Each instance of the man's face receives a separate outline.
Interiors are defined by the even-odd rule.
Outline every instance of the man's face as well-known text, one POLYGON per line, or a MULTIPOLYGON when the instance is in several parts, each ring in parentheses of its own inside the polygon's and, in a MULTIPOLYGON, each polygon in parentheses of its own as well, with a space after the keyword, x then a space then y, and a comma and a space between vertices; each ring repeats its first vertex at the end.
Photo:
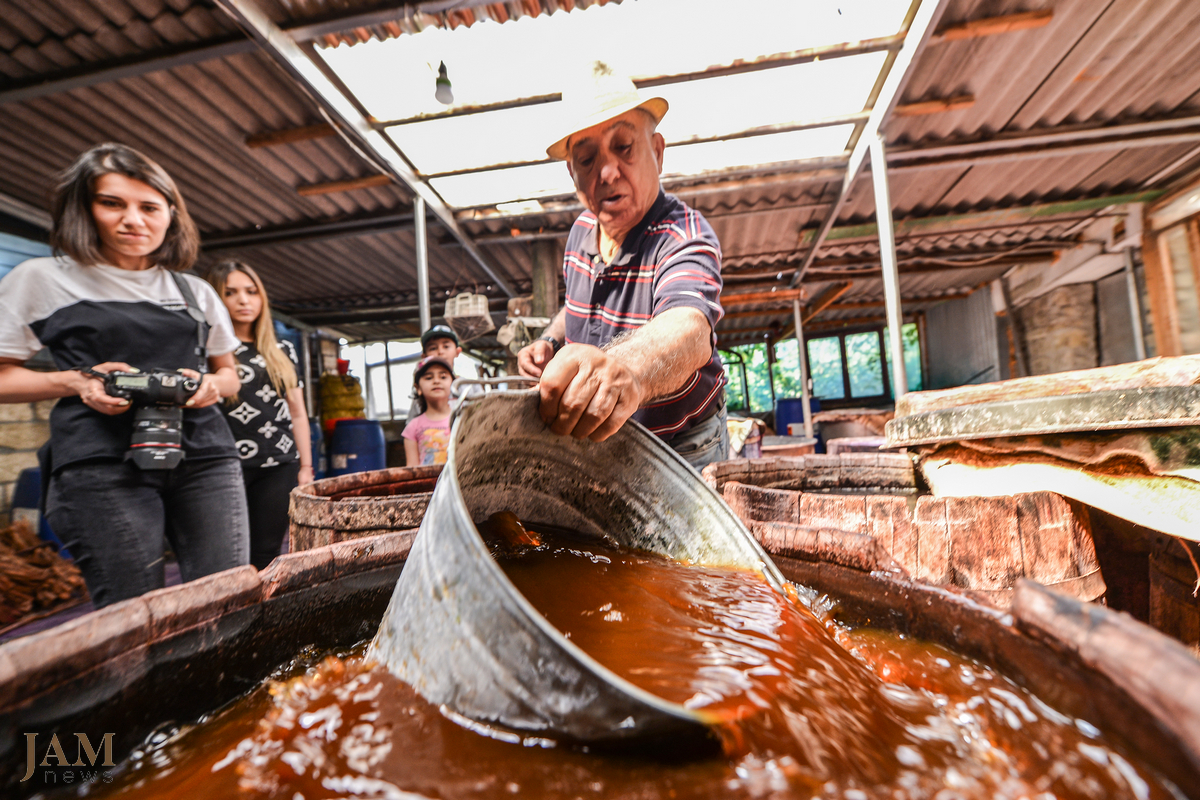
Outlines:
POLYGON ((431 357, 435 357, 443 359, 453 364, 455 359, 461 353, 461 349, 452 339, 444 337, 431 340, 424 349, 424 355, 426 358, 431 357))
POLYGON ((665 144, 664 138, 653 130, 653 120, 644 111, 633 109, 614 119, 572 135, 568 144, 569 154, 568 166, 581 202, 596 215, 603 231, 611 239, 618 242, 641 220, 657 198, 665 144))

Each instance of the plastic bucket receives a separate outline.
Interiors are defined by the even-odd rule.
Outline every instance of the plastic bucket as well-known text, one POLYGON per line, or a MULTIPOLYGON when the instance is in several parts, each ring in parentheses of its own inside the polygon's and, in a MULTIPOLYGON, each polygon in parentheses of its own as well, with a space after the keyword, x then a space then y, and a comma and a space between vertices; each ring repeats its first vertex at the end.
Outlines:
POLYGON ((454 425, 447 459, 407 563, 369 654, 428 699, 475 721, 567 740, 611 743, 661 735, 676 743, 707 740, 712 715, 663 700, 614 674, 563 636, 516 589, 491 556, 473 521, 507 509, 528 522, 559 526, 695 564, 720 565, 760 572, 780 592, 784 583, 780 573, 740 521, 683 459, 640 425, 629 422, 607 441, 596 443, 553 434, 538 417, 538 391, 493 393, 464 404, 454 425))
POLYGON ((382 428, 378 421, 365 419, 339 419, 332 434, 329 452, 329 476, 336 476, 365 471, 378 470, 386 468, 386 444, 382 428))

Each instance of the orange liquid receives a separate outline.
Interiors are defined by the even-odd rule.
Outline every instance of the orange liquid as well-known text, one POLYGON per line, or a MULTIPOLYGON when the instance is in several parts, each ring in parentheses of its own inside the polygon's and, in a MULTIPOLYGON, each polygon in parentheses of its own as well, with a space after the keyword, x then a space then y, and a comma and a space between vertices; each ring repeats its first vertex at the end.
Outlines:
POLYGON ((538 547, 522 546, 511 536, 496 544, 502 567, 534 605, 577 644, 615 673, 662 697, 719 715, 727 754, 687 760, 663 760, 651 752, 603 754, 518 735, 485 736, 454 723, 391 674, 349 653, 311 661, 120 766, 113 784, 92 784, 89 796, 294 798, 397 797, 404 791, 439 798, 813 798, 1050 798, 1172 797, 1156 776, 1089 725, 1058 713, 989 668, 934 645, 875 630, 846 630, 781 596, 755 574, 682 565, 654 556, 582 541, 533 525, 538 547))

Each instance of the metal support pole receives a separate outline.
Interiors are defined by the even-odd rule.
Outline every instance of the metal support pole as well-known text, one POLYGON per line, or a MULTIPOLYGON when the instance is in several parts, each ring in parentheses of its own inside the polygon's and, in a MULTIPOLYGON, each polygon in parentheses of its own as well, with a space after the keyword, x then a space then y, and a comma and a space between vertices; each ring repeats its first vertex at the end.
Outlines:
POLYGON ((314 334, 302 330, 301 343, 301 363, 302 377, 304 384, 305 403, 306 411, 310 418, 316 416, 314 401, 315 396, 312 363, 312 348, 311 341, 314 334))
POLYGON ((369 344, 363 343, 363 352, 364 378, 363 384, 365 395, 365 416, 369 419, 376 419, 374 412, 373 404, 371 370, 369 361, 367 355, 369 344))
POLYGON ((807 376, 804 339, 802 325, 802 309, 800 301, 797 297, 793 302, 794 321, 797 345, 798 369, 801 386, 802 410, 805 438, 813 439, 813 425, 810 404, 810 397, 807 376))
POLYGON ((764 341, 767 366, 767 375, 771 399, 771 409, 773 412, 777 401, 776 387, 774 383, 773 368, 775 363, 774 344, 769 335, 764 341))
POLYGON ((423 333, 431 328, 430 294, 426 218, 426 205, 423 197, 417 194, 414 198, 414 225, 417 271, 419 314, 421 332, 423 333))
POLYGON ((389 409, 389 420, 395 421, 395 412, 392 381, 392 363, 390 357, 390 342, 385 340, 384 348, 385 371, 389 409))
POLYGON ((879 241, 887 323, 890 334, 890 347, 892 359, 892 379, 894 397, 898 401, 907 391, 907 378, 903 357, 902 318, 897 260, 884 143, 881 137, 877 135, 871 141, 869 145, 879 241))
POLYGON ((1130 309, 1136 359, 1140 361, 1147 358, 1142 322, 1142 311, 1139 293, 1136 280, 1132 247, 1126 247, 1124 251, 1125 261, 1125 273, 1130 309))

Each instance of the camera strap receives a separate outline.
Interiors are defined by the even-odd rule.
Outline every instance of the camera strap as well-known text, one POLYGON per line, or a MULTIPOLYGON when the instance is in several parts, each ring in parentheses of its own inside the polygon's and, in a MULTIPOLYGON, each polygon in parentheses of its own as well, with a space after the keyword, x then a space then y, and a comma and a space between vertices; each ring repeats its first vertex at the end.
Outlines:
POLYGON ((197 323, 197 346, 195 350, 198 361, 198 371, 203 374, 208 372, 207 353, 206 318, 197 301, 194 294, 181 274, 170 271, 171 277, 175 282, 185 302, 187 312, 197 323))

